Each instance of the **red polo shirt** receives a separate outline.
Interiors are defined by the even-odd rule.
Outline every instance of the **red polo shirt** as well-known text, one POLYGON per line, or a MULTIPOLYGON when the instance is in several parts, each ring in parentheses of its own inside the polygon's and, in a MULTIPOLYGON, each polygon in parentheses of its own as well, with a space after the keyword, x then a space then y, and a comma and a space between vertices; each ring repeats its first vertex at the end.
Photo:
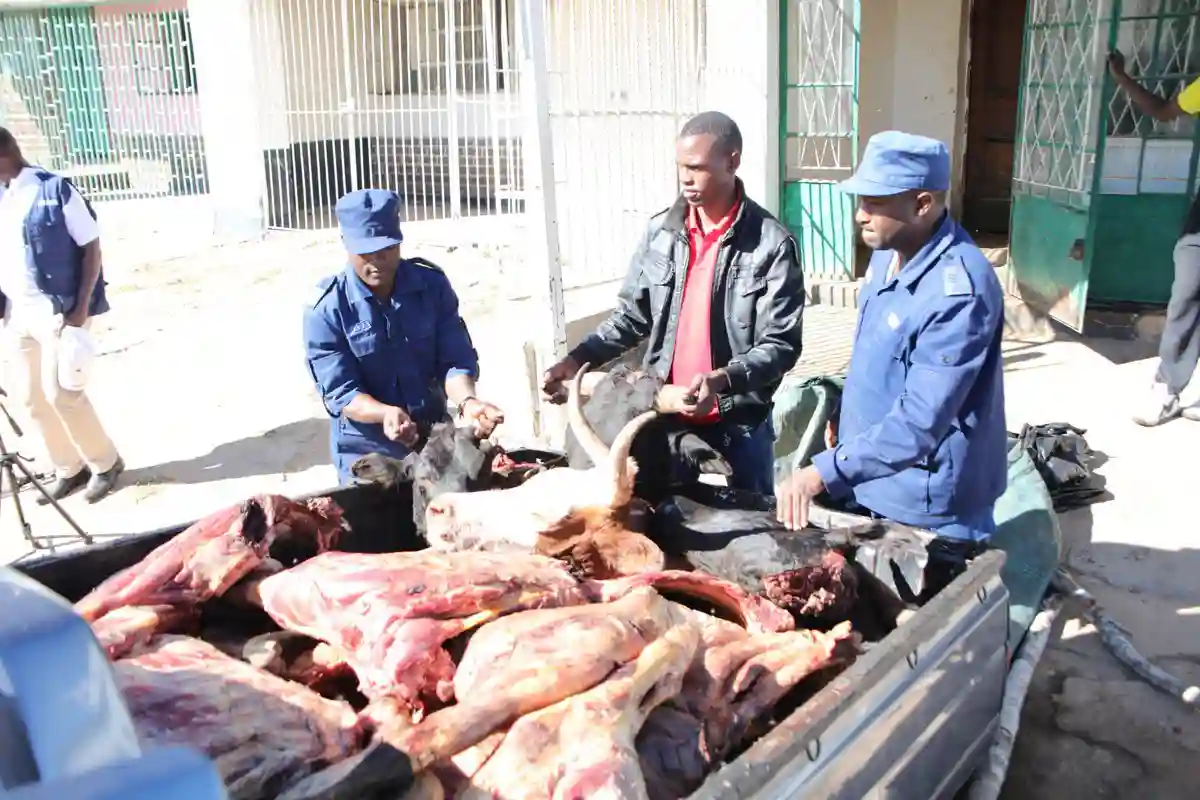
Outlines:
MULTIPOLYGON (((671 384, 687 386, 698 376, 713 371, 711 343, 711 306, 715 268, 720 239, 728 231, 737 215, 741 201, 740 195, 726 216, 709 231, 703 230, 698 209, 692 208, 686 217, 690 244, 690 255, 680 315, 677 327, 670 379, 671 384)), ((707 415, 691 418, 695 422, 715 422, 720 416, 715 406, 707 415)))

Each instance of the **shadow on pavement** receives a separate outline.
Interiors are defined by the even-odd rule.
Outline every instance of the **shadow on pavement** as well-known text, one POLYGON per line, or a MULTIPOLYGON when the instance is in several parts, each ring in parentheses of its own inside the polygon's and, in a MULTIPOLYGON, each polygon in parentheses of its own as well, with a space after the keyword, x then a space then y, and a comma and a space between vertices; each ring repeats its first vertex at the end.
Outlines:
POLYGON ((219 445, 208 454, 197 458, 175 461, 126 471, 119 482, 121 486, 152 484, 195 484, 237 478, 299 472, 330 463, 328 444, 329 418, 314 418, 286 424, 259 435, 219 445))
MULTIPOLYGON (((1137 677, 1104 647, 1095 629, 1084 622, 1078 604, 1068 604, 1059 615, 1023 706, 1020 730, 1002 797, 1006 800, 1048 800, 1069 797, 1108 798, 1191 798, 1200 779, 1200 714, 1137 677)), ((1171 551, 1119 543, 1093 541, 1091 505, 1059 513, 1065 564, 1113 621, 1137 633, 1128 637, 1135 648, 1152 663, 1190 685, 1200 685, 1200 614, 1190 613, 1200 605, 1200 548, 1171 551)), ((1108 458, 1096 451, 1090 465, 1096 471, 1108 458)), ((1093 471, 1093 481, 1102 486, 1102 477, 1093 471)), ((1112 498, 1108 492, 1095 503, 1112 498)))

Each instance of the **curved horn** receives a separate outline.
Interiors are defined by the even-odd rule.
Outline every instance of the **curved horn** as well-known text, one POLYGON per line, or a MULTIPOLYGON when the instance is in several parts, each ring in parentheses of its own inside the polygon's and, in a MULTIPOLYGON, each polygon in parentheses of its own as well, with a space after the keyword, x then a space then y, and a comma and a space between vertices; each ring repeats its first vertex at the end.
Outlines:
POLYGON ((641 414, 628 422, 616 436, 611 449, 609 458, 612 466, 615 482, 618 487, 623 486, 627 479, 627 464, 632 445, 639 431, 647 424, 655 419, 658 415, 657 411, 651 410, 641 414))
POLYGON ((567 404, 568 422, 577 439, 594 466, 601 466, 610 460, 610 449, 595 432, 584 416, 582 408, 582 396, 581 388, 584 374, 588 371, 590 364, 585 364, 580 367, 572 381, 567 404))

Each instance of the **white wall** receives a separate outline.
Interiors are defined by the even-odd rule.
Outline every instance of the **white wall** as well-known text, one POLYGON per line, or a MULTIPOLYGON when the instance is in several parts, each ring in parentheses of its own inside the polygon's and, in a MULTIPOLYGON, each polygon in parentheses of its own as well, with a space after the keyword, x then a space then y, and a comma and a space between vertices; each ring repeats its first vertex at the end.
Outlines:
POLYGON ((779 127, 781 105, 779 65, 779 0, 752 2, 745 0, 706 0, 708 37, 704 63, 704 105, 706 109, 726 112, 736 121, 743 134, 744 149, 740 173, 748 195, 774 213, 779 211, 780 152, 779 127), (747 43, 762 43, 757 47, 748 47, 747 43))
POLYGON ((965 141, 965 72, 962 68, 963 40, 967 35, 969 0, 861 0, 860 99, 860 153, 870 135, 883 130, 896 129, 937 138, 947 144, 956 165, 961 163, 965 141))

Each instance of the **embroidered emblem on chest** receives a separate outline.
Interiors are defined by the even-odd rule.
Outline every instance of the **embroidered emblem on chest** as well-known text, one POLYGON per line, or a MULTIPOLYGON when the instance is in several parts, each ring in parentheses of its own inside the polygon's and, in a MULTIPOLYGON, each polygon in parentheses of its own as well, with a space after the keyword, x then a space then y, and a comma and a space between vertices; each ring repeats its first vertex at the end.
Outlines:
POLYGON ((890 330, 894 331, 899 328, 901 321, 895 312, 889 312, 887 317, 886 322, 890 330))
POLYGON ((361 320, 352 326, 347 333, 347 336, 355 336, 370 331, 372 326, 369 320, 361 320))

